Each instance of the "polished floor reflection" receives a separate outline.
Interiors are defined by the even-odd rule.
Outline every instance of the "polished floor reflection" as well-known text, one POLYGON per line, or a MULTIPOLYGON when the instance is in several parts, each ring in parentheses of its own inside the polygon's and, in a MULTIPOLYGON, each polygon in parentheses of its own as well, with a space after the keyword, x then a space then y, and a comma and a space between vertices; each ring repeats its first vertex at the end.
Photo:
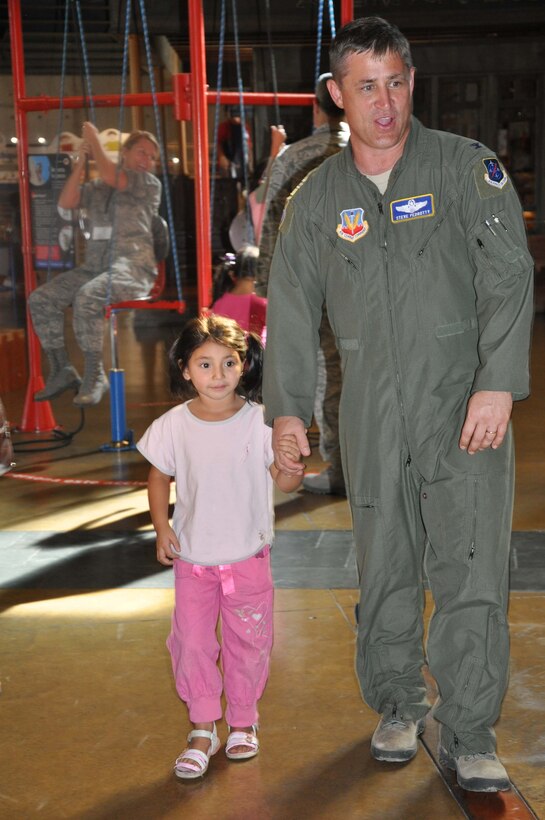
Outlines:
MULTIPOLYGON (((247 763, 230 763, 220 749, 203 781, 186 784, 171 776, 171 764, 183 746, 189 723, 173 688, 165 645, 172 603, 170 579, 153 560, 153 538, 149 523, 145 487, 146 465, 136 452, 104 453, 99 447, 110 438, 108 401, 86 412, 83 427, 67 448, 49 450, 51 434, 16 434, 18 450, 15 476, 0 478, 0 584, 2 681, 0 818, 207 818, 285 820, 304 818, 420 820, 465 817, 545 817, 544 763, 545 671, 544 651, 545 490, 545 378, 542 365, 545 321, 539 316, 534 329, 533 397, 516 407, 517 475, 511 605, 512 660, 510 685, 497 731, 501 754, 520 797, 518 804, 500 797, 459 795, 436 763, 433 723, 428 726, 417 757, 405 767, 376 763, 368 751, 376 716, 362 703, 353 670, 355 588, 349 584, 352 571, 349 512, 345 500, 306 494, 277 495, 276 632, 271 677, 261 704, 261 753, 247 763)), ((164 351, 175 330, 166 318, 159 327, 128 316, 121 321, 121 356, 126 372, 128 421, 137 436, 169 403, 164 376, 164 351)), ((69 432, 79 427, 80 415, 67 394, 51 404, 56 422, 69 432)), ((12 422, 21 420, 24 393, 19 390, 2 396, 12 422)), ((320 469, 319 457, 313 454, 308 469, 320 469)), ((227 729, 222 722, 218 729, 224 741, 227 729)))

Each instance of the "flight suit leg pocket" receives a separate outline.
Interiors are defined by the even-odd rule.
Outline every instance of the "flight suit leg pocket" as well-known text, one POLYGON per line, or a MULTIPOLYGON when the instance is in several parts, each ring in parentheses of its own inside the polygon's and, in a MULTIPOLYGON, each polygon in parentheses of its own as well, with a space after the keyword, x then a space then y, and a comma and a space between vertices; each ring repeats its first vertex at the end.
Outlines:
POLYGON ((373 578, 376 571, 383 571, 384 551, 382 512, 377 498, 355 495, 351 495, 350 500, 356 549, 356 559, 359 578, 361 585, 373 578))
POLYGON ((420 510, 428 543, 425 565, 436 607, 440 609, 453 597, 468 580, 476 537, 477 517, 478 476, 453 476, 446 479, 422 484, 420 490, 420 510))

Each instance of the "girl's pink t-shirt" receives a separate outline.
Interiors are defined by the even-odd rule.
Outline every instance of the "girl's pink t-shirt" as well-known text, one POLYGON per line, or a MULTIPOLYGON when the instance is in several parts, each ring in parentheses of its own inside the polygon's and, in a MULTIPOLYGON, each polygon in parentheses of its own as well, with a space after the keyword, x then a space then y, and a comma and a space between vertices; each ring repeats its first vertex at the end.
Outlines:
POLYGON ((180 543, 182 558, 192 563, 211 566, 242 561, 258 552, 273 540, 273 483, 269 469, 274 459, 272 449, 272 430, 264 423, 263 406, 246 402, 235 415, 224 421, 212 422, 200 420, 191 413, 189 401, 172 409, 154 421, 137 443, 137 448, 151 464, 166 475, 174 476, 176 484, 176 500, 172 524, 180 543))

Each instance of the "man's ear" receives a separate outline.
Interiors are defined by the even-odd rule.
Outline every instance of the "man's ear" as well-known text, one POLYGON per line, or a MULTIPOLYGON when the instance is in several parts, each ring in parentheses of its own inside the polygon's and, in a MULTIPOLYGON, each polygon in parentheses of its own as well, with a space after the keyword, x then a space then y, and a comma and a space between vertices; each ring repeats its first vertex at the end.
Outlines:
POLYGON ((341 89, 334 79, 328 79, 326 83, 331 97, 336 105, 340 108, 344 108, 342 97, 342 93, 341 89))

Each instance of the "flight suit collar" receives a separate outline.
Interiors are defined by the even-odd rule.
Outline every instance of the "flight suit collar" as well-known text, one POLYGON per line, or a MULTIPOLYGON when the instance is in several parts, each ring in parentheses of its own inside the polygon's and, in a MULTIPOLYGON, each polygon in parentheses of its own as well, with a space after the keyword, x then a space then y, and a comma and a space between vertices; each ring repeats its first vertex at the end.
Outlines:
MULTIPOLYGON (((389 186, 395 179, 403 168, 416 154, 426 150, 427 137, 426 130, 417 118, 412 115, 409 133, 402 155, 395 165, 390 176, 389 186)), ((365 175, 361 174, 355 164, 351 144, 350 142, 342 153, 340 159, 341 170, 349 176, 354 176, 366 180, 365 175)))

